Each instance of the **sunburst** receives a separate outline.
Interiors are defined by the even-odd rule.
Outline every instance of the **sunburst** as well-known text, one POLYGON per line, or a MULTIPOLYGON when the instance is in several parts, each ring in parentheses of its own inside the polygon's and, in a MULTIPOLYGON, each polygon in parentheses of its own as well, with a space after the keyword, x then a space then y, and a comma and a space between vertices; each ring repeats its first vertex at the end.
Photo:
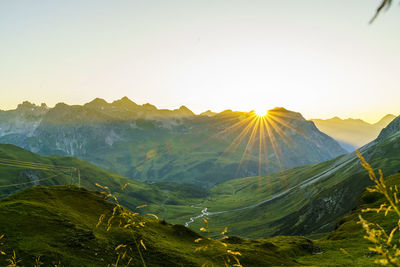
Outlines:
POLYGON ((267 111, 264 109, 256 109, 252 112, 254 112, 256 116, 261 117, 265 117, 267 115, 267 111))
POLYGON ((284 111, 277 109, 268 111, 264 110, 253 110, 233 123, 231 117, 228 123, 227 127, 212 137, 213 138, 220 136, 233 135, 232 141, 218 159, 222 159, 227 153, 231 153, 236 151, 242 147, 243 151, 241 155, 236 174, 237 176, 241 168, 247 167, 246 165, 250 163, 251 158, 258 157, 258 174, 262 175, 265 170, 269 167, 269 161, 271 157, 275 158, 275 163, 282 171, 283 167, 281 160, 282 150, 282 144, 289 147, 293 145, 293 141, 288 134, 287 130, 298 133, 297 129, 287 123, 285 119, 288 115, 284 111))

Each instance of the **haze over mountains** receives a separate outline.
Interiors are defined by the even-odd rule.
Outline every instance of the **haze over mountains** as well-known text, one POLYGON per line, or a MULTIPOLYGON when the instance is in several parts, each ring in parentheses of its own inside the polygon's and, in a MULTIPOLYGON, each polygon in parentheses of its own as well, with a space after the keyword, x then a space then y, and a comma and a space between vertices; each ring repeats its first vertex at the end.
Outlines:
POLYGON ((346 152, 335 140, 318 130, 313 123, 304 119, 301 114, 281 108, 270 109, 266 122, 262 120, 253 112, 234 112, 229 110, 216 114, 195 115, 184 106, 175 110, 160 110, 150 104, 138 105, 125 97, 110 104, 99 98, 82 106, 59 103, 53 108, 49 108, 44 105, 37 106, 26 101, 15 110, 0 111, 0 142, 11 143, 42 155, 70 155, 83 159, 103 168, 137 180, 149 182, 166 181, 197 184, 208 187, 225 180, 275 172, 280 170, 330 159, 346 152))
POLYGON ((396 116, 391 114, 388 114, 375 123, 371 124, 360 119, 340 119, 339 117, 335 117, 330 119, 322 120, 324 119, 311 119, 316 125, 318 129, 332 137, 340 143, 347 151, 351 152, 360 147, 375 139, 383 128, 387 126, 396 116))

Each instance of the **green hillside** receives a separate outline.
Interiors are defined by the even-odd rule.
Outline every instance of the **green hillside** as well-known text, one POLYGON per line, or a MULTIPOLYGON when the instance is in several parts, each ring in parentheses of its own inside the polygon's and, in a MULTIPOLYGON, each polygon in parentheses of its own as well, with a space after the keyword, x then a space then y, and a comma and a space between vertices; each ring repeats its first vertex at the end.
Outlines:
POLYGON ((106 186, 117 193, 121 192, 121 188, 124 184, 128 184, 129 190, 136 194, 123 194, 121 197, 123 201, 135 205, 139 203, 156 203, 163 202, 159 192, 150 186, 101 169, 87 162, 72 157, 52 156, 41 156, 12 145, 6 144, 0 144, 0 178, 0 191, 2 196, 6 195, 36 184, 51 185, 60 185, 71 184, 78 185, 78 172, 72 168, 79 169, 81 186, 91 189, 96 189, 96 183, 106 186), (33 162, 31 164, 27 163, 20 165, 13 165, 13 161, 33 162), (58 169, 57 166, 68 166, 72 170, 58 169), (7 186, 20 183, 23 184, 18 186, 7 186))
POLYGON ((224 266, 223 259, 217 255, 225 253, 227 249, 241 252, 243 256, 238 258, 244 266, 262 266, 291 265, 296 264, 295 258, 313 253, 316 249, 311 240, 301 237, 278 237, 266 239, 248 240, 237 238, 230 238, 226 240, 227 246, 218 245, 216 241, 208 241, 208 246, 217 245, 213 248, 199 253, 194 250, 201 245, 193 241, 201 236, 182 225, 173 225, 156 220, 137 216, 137 221, 144 222, 145 226, 130 230, 113 227, 107 232, 104 226, 96 227, 100 214, 111 214, 115 205, 105 200, 102 194, 73 186, 55 186, 49 187, 39 186, 25 190, 7 198, 0 200, 0 230, 4 236, 0 249, 8 254, 0 257, 0 265, 5 264, 5 260, 15 251, 18 258, 24 266, 32 266, 36 257, 40 256, 41 261, 47 266, 53 266, 60 261, 63 266, 106 266, 115 262, 117 258, 115 248, 122 243, 134 246, 132 254, 133 258, 132 266, 143 266, 133 240, 142 240, 146 247, 140 250, 147 266, 199 266, 204 263, 213 264, 217 266, 224 266))
MULTIPOLYGON (((365 191, 360 198, 357 208, 351 212, 351 214, 342 218, 336 223, 335 230, 319 240, 314 242, 324 253, 317 255, 305 256, 298 259, 299 263, 306 265, 314 265, 317 261, 320 266, 376 266, 373 261, 378 258, 375 253, 369 251, 368 247, 373 247, 374 244, 364 238, 366 234, 364 230, 359 223, 359 214, 368 221, 379 224, 384 229, 390 232, 397 224, 398 217, 391 213, 384 217, 384 212, 378 213, 374 211, 368 212, 362 212, 363 209, 374 208, 379 208, 386 200, 382 194, 365 191), (343 248, 348 254, 348 256, 338 249, 343 248)), ((400 185, 400 173, 391 176, 385 179, 386 186, 391 186, 400 185)), ((400 237, 396 233, 395 238, 400 237)))
POLYGON ((139 182, 108 171, 103 170, 87 162, 73 157, 53 156, 42 156, 28 151, 13 145, 0 143, 0 198, 4 197, 24 189, 38 184, 47 186, 54 185, 79 185, 78 169, 80 176, 80 185, 88 189, 97 189, 97 184, 108 187, 110 191, 117 195, 121 203, 128 207, 134 207, 144 204, 148 205, 145 210, 158 214, 161 218, 165 212, 164 204, 167 203, 177 206, 184 204, 197 203, 198 199, 208 194, 203 190, 189 185, 180 185, 179 187, 173 184, 163 184, 151 185, 139 182), (122 187, 127 184, 126 190, 122 191, 122 187))

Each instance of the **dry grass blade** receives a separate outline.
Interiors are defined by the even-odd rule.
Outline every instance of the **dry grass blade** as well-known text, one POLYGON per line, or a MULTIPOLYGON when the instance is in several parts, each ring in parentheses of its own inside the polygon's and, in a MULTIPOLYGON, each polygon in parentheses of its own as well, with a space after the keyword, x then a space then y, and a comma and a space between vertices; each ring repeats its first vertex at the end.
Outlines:
POLYGON ((147 250, 147 249, 143 241, 144 240, 140 240, 140 243, 142 247, 146 250, 147 250))
POLYGON ((7 260, 9 263, 10 264, 6 267, 18 267, 20 262, 22 261, 20 260, 18 260, 16 254, 14 250, 13 253, 12 257, 7 260))
POLYGON ((115 251, 119 250, 121 248, 126 248, 127 246, 128 245, 121 244, 119 245, 115 248, 115 251))
POLYGON ((97 183, 95 183, 96 186, 104 190, 108 190, 110 189, 106 186, 103 186, 97 183))
POLYGON ((124 191, 128 185, 129 184, 125 184, 121 189, 121 191, 124 191))
POLYGON ((158 216, 154 214, 148 213, 146 214, 145 215, 153 217, 157 220, 159 220, 158 216))
MULTIPOLYGON (((240 252, 228 249, 228 244, 222 241, 230 237, 224 235, 228 232, 226 226, 221 233, 220 237, 216 239, 212 239, 208 237, 202 238, 198 238, 193 241, 196 243, 202 243, 196 249, 195 247, 195 252, 205 252, 212 248, 213 252, 218 251, 217 256, 213 256, 213 258, 218 258, 219 260, 223 260, 224 266, 235 266, 242 267, 242 266, 237 256, 241 256, 240 252), (208 241, 206 242, 200 242, 202 241, 208 241)), ((200 231, 210 233, 208 220, 203 219, 205 226, 200 228, 200 231)), ((205 262, 202 266, 209 266, 205 262)), ((215 266, 212 263, 211 266, 215 266)))
POLYGON ((45 263, 41 262, 40 257, 40 256, 36 257, 35 260, 34 267, 39 267, 45 263))

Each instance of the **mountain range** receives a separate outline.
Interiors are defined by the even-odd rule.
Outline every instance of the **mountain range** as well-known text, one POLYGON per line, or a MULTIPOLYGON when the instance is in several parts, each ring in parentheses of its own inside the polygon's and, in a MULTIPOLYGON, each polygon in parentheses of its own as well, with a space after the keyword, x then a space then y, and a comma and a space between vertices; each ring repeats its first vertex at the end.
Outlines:
MULTIPOLYGON (((98 111, 104 106, 96 104, 97 110, 86 108, 94 103, 81 106, 69 106, 61 103, 52 109, 25 103, 16 110, 8 111, 12 115, 2 117, 14 121, 15 134, 4 134, 1 138, 21 143, 33 150, 38 150, 43 154, 78 154, 82 158, 88 157, 93 162, 109 159, 116 167, 131 166, 138 162, 138 156, 134 153, 127 154, 126 147, 141 139, 146 160, 142 166, 151 166, 155 179, 135 174, 134 178, 147 184, 141 183, 132 184, 134 180, 120 176, 118 182, 91 179, 100 175, 82 175, 91 183, 87 187, 93 190, 96 182, 105 184, 118 191, 116 184, 131 183, 137 196, 149 205, 148 210, 174 223, 184 224, 197 230, 202 218, 208 217, 219 231, 228 223, 233 234, 252 237, 271 236, 282 234, 317 234, 331 230, 337 219, 346 214, 354 207, 364 188, 370 183, 365 172, 360 167, 355 153, 344 154, 333 158, 334 154, 330 154, 325 161, 315 159, 311 165, 297 159, 308 154, 302 151, 298 156, 291 154, 304 149, 310 153, 321 155, 320 146, 340 147, 335 141, 319 131, 312 122, 308 122, 298 113, 278 108, 269 111, 269 115, 276 121, 280 121, 279 134, 272 135, 281 139, 268 143, 272 148, 274 144, 281 148, 280 161, 284 168, 264 170, 265 176, 231 177, 218 177, 219 169, 222 176, 228 171, 234 173, 228 166, 233 162, 239 162, 243 151, 229 154, 217 166, 203 164, 215 159, 210 152, 219 148, 221 152, 235 139, 225 132, 222 136, 212 137, 222 128, 221 124, 233 125, 231 121, 245 121, 255 114, 249 113, 226 111, 218 114, 203 116, 190 115, 187 119, 178 118, 135 120, 129 119, 131 115, 117 122, 116 116, 111 118, 98 111), (16 118, 22 118, 26 120, 41 119, 34 123, 35 128, 28 137, 24 138, 22 132, 26 132, 16 118), (205 145, 193 151, 183 149, 181 144, 192 145, 193 138, 199 138, 205 145), (111 145, 105 144, 111 130, 120 137, 111 145), (161 126, 159 121, 168 122, 174 121, 178 124, 170 127, 161 126), (170 169, 161 168, 166 160, 171 159, 170 169), (82 148, 72 151, 59 143, 69 141, 69 148, 82 148), (202 163, 204 169, 194 169, 189 167, 202 163), (212 181, 205 184, 203 180, 196 177, 209 177, 212 181), (125 130, 133 123, 141 127, 133 127, 132 131, 125 130), (169 141, 169 147, 162 149, 165 140, 169 141), (288 168, 297 161, 300 167, 288 168), (51 146, 66 149, 52 150, 51 146), (152 147, 158 147, 150 152, 146 152, 152 147), (158 175, 164 170, 164 178, 158 175), (298 147, 292 147, 290 142, 294 143, 298 147), (127 131, 124 135, 119 129, 127 131), (229 142, 222 142, 228 138, 229 142)), ((398 117, 379 133, 378 138, 360 149, 366 158, 389 174, 397 172, 400 155, 395 148, 399 146, 398 134, 400 127, 398 117)), ((137 198, 130 199, 122 194, 126 206, 131 207, 138 204, 137 198)), ((60 162, 69 162, 72 158, 62 158, 58 161, 56 156, 43 159, 60 162)), ((259 166, 255 165, 250 169, 248 164, 247 171, 251 170, 250 174, 256 174, 259 166)), ((90 165, 74 159, 72 166, 90 165)), ((15 177, 27 179, 27 175, 15 172, 15 177)), ((251 152, 255 163, 258 159, 256 151, 251 152)), ((106 107, 113 110, 112 114, 122 114, 115 108, 106 107)), ((43 161, 42 156, 37 155, 35 161, 43 161)), ((15 158, 30 158, 21 154, 15 158)), ((241 134, 233 131, 234 137, 241 134)), ((148 168, 142 175, 150 173, 148 168)), ((97 99, 95 103, 105 103, 97 99)), ((105 172, 99 169, 96 173, 105 172)), ((65 184, 61 181, 54 184, 65 184)), ((339 149, 336 154, 342 154, 339 149)))
POLYGON ((160 110, 150 104, 138 105, 125 97, 110 104, 99 98, 82 106, 59 103, 53 108, 49 108, 43 103, 40 107, 25 101, 14 110, 0 112, 0 142, 13 144, 43 155, 65 155, 74 156, 92 163, 99 167, 133 179, 150 183, 159 181, 197 184, 203 187, 209 187, 226 180, 275 172, 280 170, 328 160, 346 152, 334 139, 319 131, 313 122, 305 120, 301 114, 281 108, 271 109, 266 121, 262 120, 253 112, 236 112, 228 110, 217 114, 195 115, 184 106, 176 110, 160 110))
POLYGON ((387 126, 396 116, 391 114, 388 114, 382 118, 377 122, 372 124, 364 121, 360 119, 341 119, 338 117, 333 118, 324 120, 320 119, 312 119, 318 129, 332 137, 340 143, 347 151, 351 152, 360 147, 372 141, 377 137, 381 130, 387 126))

